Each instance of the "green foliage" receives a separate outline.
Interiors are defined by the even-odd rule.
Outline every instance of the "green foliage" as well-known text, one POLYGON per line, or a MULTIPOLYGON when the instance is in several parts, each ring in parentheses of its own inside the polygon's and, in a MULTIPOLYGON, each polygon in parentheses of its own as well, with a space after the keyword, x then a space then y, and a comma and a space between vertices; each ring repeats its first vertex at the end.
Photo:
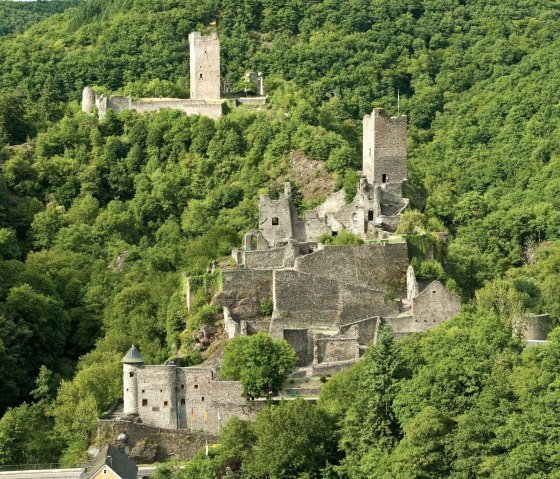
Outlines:
POLYGON ((250 477, 268 477, 272 479, 307 477, 311 479, 320 477, 318 472, 329 462, 334 462, 337 458, 335 436, 330 419, 325 413, 309 402, 302 399, 297 399, 293 401, 286 401, 275 407, 269 407, 263 410, 258 414, 254 428, 256 439, 252 453, 244 463, 244 469, 250 477), (275 443, 275 447, 269 447, 275 443))
POLYGON ((259 308, 259 314, 262 316, 271 316, 273 311, 273 305, 272 301, 268 300, 264 300, 260 303, 259 308))
POLYGON ((295 364, 297 356, 295 352, 285 340, 272 340, 268 334, 260 332, 252 336, 240 336, 232 339, 224 346, 224 355, 221 372, 222 379, 239 380, 243 386, 243 395, 255 397, 264 397, 278 393, 295 364))
MULTIPOLYGON (((196 277, 240 243, 240 234, 257 226, 256 199, 260 189, 291 176, 287 153, 297 148, 335 173, 348 201, 353 196, 360 149, 360 117, 379 104, 395 115, 397 89, 409 120, 410 190, 421 212, 406 212, 401 223, 419 278, 447 280, 467 299, 476 298, 476 308, 421 338, 408 338, 394 348, 405 364, 406 377, 395 378, 384 398, 375 382, 357 387, 355 371, 332 378, 325 386, 325 409, 339 418, 351 413, 372 423, 370 436, 343 434, 356 467, 326 467, 322 475, 332 477, 335 470, 352 477, 487 477, 492 479, 553 476, 558 469, 556 414, 558 346, 554 332, 547 347, 519 355, 506 319, 519 312, 549 312, 555 320, 560 316, 559 239, 559 117, 552 99, 560 87, 556 67, 560 41, 557 5, 544 0, 520 2, 406 0, 333 2, 205 0, 192 5, 177 1, 95 0, 84 2, 0 2, 0 410, 15 406, 0 422, 0 450, 20 461, 46 455, 50 424, 29 394, 43 364, 63 379, 54 408, 56 430, 53 455, 62 447, 66 464, 76 461, 89 443, 97 415, 121 393, 115 365, 134 339, 149 361, 159 362, 180 348, 189 362, 201 361, 200 352, 189 348, 192 335, 179 334, 186 315, 180 297, 179 271, 196 277), (76 102, 84 85, 137 96, 187 96, 187 34, 218 17, 222 46, 222 80, 227 90, 248 71, 265 71, 272 110, 256 113, 237 111, 217 121, 168 111, 145 115, 110 112, 103 122, 81 113, 76 102), (19 456, 14 446, 30 424, 40 433, 19 456), (447 251, 428 232, 450 231, 447 251), (375 408, 380 396, 387 408, 376 417, 359 405, 375 408), (371 387, 371 403, 363 399, 371 387)), ((267 465, 261 447, 258 474, 316 476, 326 460, 302 469, 288 441, 267 465), (282 463, 282 449, 291 464, 282 463)), ((192 462, 190 477, 216 477, 227 460, 219 452, 192 462)), ((206 305, 215 285, 198 289, 191 327, 210 319, 206 305)), ((357 244, 355 239, 342 232, 329 244, 357 244)))
POLYGON ((352 245, 363 244, 364 242, 360 237, 353 233, 349 231, 345 230, 340 230, 336 236, 333 236, 326 233, 319 237, 319 242, 325 245, 333 245, 337 246, 344 245, 352 245))

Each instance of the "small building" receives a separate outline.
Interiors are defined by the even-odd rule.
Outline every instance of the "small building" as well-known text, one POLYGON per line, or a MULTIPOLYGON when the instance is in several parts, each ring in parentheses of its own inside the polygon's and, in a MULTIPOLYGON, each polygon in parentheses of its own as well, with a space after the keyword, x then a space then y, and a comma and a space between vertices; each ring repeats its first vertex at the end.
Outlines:
POLYGON ((128 457, 116 447, 112 445, 105 445, 100 450, 97 456, 90 461, 84 469, 80 476, 80 479, 137 479, 138 467, 130 461, 128 457))

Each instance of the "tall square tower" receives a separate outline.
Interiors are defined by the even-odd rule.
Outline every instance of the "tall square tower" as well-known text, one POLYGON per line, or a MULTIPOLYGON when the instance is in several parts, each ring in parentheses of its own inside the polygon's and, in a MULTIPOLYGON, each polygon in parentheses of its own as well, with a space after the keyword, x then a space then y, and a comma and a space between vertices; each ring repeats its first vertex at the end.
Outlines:
POLYGON ((220 45, 218 33, 215 32, 208 36, 204 36, 197 32, 193 32, 189 34, 190 51, 190 100, 216 100, 220 99, 220 45))
POLYGON ((365 115, 363 119, 363 172, 369 184, 398 183, 407 179, 407 116, 389 117, 383 108, 375 108, 371 115, 365 115))

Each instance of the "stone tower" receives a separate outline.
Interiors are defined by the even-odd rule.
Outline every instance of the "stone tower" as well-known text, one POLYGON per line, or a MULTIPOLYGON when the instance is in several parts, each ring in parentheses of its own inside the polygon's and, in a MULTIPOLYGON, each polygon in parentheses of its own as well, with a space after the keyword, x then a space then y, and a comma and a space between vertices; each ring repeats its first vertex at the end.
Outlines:
POLYGON ((82 97, 82 111, 87 114, 90 114, 92 109, 96 107, 96 94, 94 90, 86 86, 83 90, 82 97))
POLYGON ((124 408, 123 414, 138 414, 138 370, 144 367, 144 360, 138 349, 133 344, 122 360, 123 369, 124 408))
POLYGON ((218 33, 215 32, 208 36, 203 36, 198 32, 193 32, 189 34, 190 51, 190 100, 216 100, 220 99, 220 43, 218 33))
POLYGON ((375 108, 371 115, 365 115, 363 119, 363 172, 370 184, 398 183, 407 179, 407 116, 389 117, 383 108, 375 108))

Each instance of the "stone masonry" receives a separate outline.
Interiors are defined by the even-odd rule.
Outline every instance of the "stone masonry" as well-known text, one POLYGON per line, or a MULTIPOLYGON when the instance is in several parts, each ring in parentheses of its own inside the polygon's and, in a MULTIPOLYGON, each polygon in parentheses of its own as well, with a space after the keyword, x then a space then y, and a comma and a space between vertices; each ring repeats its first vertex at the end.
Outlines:
POLYGON ((259 228, 246 234, 244 248, 232 251, 238 268, 223 271, 223 288, 215 300, 223 306, 225 327, 229 337, 266 331, 273 337, 286 339, 298 353, 298 366, 310 368, 312 374, 329 374, 358 360, 368 344, 374 341, 380 326, 384 323, 389 324, 397 337, 427 330, 460 312, 461 298, 447 290, 439 281, 420 285, 409 262, 407 244, 402 238, 388 241, 389 232, 398 226, 402 212, 408 205, 408 200, 402 196, 402 188, 407 179, 406 117, 389 117, 383 109, 376 109, 364 118, 363 170, 355 199, 346 205, 344 191, 333 193, 323 204, 300 217, 291 200, 291 188, 288 182, 277 200, 263 195, 259 202, 259 228), (365 245, 325 246, 318 241, 321 235, 334 236, 346 229, 364 239, 365 245), (271 317, 262 317, 259 312, 264 301, 273 305, 271 317))
MULTIPOLYGON (((225 99, 221 99, 220 58, 220 41, 218 33, 214 32, 209 35, 203 35, 198 32, 193 32, 189 34, 190 56, 190 99, 168 98, 146 98, 135 100, 129 97, 114 95, 108 97, 86 86, 82 93, 82 112, 89 114, 94 110, 98 111, 99 118, 103 119, 109 109, 117 113, 124 110, 134 110, 141 114, 162 109, 172 109, 180 111, 187 115, 201 115, 216 119, 223 115, 227 110, 225 99)), ((247 98, 238 98, 234 105, 241 104, 263 106, 266 102, 266 96, 247 98)), ((259 91, 263 93, 262 74, 259 78, 261 87, 259 91)))
POLYGON ((156 365, 146 365, 138 350, 133 345, 123 359, 123 371, 124 405, 122 419, 141 423, 158 428, 169 429, 180 429, 193 431, 203 431, 209 434, 217 434, 221 423, 225 424, 230 417, 236 416, 242 419, 253 419, 256 411, 262 404, 258 402, 249 401, 242 396, 242 385, 236 381, 220 381, 215 379, 214 371, 208 368, 186 367, 178 367, 174 364, 156 365))

